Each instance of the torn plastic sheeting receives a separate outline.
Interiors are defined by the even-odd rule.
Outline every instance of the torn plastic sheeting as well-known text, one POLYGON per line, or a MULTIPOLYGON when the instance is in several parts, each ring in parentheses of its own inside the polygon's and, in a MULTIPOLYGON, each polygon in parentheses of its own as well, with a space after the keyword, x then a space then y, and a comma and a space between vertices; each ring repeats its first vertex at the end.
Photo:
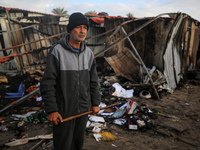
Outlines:
POLYGON ((105 121, 103 117, 102 117, 91 115, 89 118, 90 121, 99 122, 103 122, 104 124, 105 121))
POLYGON ((119 97, 129 98, 133 97, 133 94, 134 90, 133 89, 129 90, 125 90, 119 83, 115 83, 112 85, 115 89, 115 92, 111 95, 119 97))
POLYGON ((31 111, 23 115, 17 114, 13 114, 12 113, 11 118, 14 118, 14 120, 20 120, 26 117, 31 116, 31 115, 36 113, 38 111, 31 111))
POLYGON ((126 123, 126 119, 123 119, 119 118, 121 119, 116 119, 112 122, 115 124, 120 125, 124 125, 126 123))
POLYGON ((93 134, 93 135, 95 138, 98 143, 101 139, 103 137, 99 134, 93 134))
POLYGON ((25 85, 21 83, 19 86, 18 91, 18 93, 5 93, 9 96, 5 96, 5 98, 19 98, 24 96, 25 85))

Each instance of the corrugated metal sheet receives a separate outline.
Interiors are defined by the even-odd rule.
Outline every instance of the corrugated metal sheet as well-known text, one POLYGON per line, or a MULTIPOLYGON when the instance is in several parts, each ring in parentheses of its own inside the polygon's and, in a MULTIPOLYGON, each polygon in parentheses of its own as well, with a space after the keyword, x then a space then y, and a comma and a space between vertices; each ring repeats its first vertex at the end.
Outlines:
MULTIPOLYGON (((101 27, 94 26, 90 26, 89 31, 88 29, 87 37, 89 37, 101 34, 101 33, 105 32, 105 28, 101 27)), ((105 43, 106 39, 106 38, 105 34, 104 36, 101 36, 96 38, 92 38, 88 40, 87 39, 87 43, 92 44, 100 44, 105 43)), ((100 50, 105 48, 105 44, 104 46, 89 46, 92 51, 93 49, 94 54, 100 50)))
POLYGON ((186 16, 185 15, 181 15, 180 17, 176 19, 174 24, 172 28, 172 30, 169 34, 172 36, 169 39, 165 52, 163 56, 164 62, 164 74, 166 78, 168 85, 173 89, 175 89, 180 80, 182 76, 181 67, 181 58, 182 54, 181 53, 181 49, 178 49, 177 45, 174 43, 175 39, 176 38, 179 31, 180 27, 182 24, 183 20, 186 16))

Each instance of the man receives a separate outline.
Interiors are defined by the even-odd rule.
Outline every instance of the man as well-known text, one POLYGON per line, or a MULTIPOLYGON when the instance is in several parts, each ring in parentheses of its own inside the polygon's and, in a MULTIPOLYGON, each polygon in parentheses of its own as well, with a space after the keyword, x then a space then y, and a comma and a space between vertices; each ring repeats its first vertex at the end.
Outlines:
POLYGON ((84 41, 89 27, 89 23, 87 19, 83 14, 79 13, 73 13, 69 18, 69 23, 67 28, 69 35, 64 39, 59 40, 57 44, 51 48, 48 57, 45 72, 43 78, 41 82, 41 94, 45 104, 44 107, 45 110, 48 114, 48 120, 53 123, 53 134, 54 150, 81 150, 83 145, 84 139, 85 127, 86 129, 87 116, 80 117, 63 123, 63 118, 65 118, 79 114, 89 111, 89 107, 93 112, 93 114, 99 113, 99 108, 100 98, 98 80, 94 56, 92 52, 86 45, 84 41))

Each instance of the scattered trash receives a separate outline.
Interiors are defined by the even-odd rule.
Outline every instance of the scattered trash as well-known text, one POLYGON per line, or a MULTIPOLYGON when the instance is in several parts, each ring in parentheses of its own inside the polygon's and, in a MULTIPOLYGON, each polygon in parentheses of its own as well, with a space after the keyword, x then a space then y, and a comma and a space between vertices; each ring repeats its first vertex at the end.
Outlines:
POLYGON ((139 95, 141 97, 139 98, 143 98, 147 99, 151 98, 151 93, 149 91, 145 90, 144 90, 142 91, 141 91, 139 95))
POLYGON ((39 135, 34 137, 24 138, 19 139, 8 143, 5 143, 5 145, 11 147, 25 144, 29 142, 30 140, 45 139, 53 139, 53 134, 49 134, 47 135, 39 135))
POLYGON ((23 121, 20 122, 16 125, 19 127, 23 126, 25 122, 23 121))
POLYGON ((123 119, 119 118, 121 119, 116 119, 112 122, 115 124, 120 125, 124 125, 126 123, 126 119, 123 119))
POLYGON ((192 106, 192 104, 186 103, 185 104, 185 105, 190 106, 192 106))
POLYGON ((124 109, 120 109, 116 110, 114 114, 111 116, 114 118, 119 118, 123 116, 126 111, 125 107, 124 109))
POLYGON ((109 132, 102 132, 98 133, 102 136, 103 141, 113 141, 117 139, 117 137, 111 133, 109 132))
POLYGON ((29 88, 25 91, 29 93, 36 90, 39 86, 37 85, 33 85, 29 87, 29 88))
POLYGON ((102 113, 99 115, 106 116, 110 116, 114 114, 114 112, 110 112, 112 113, 102 113))
POLYGON ((89 118, 90 121, 99 122, 100 122, 104 123, 105 121, 103 117, 91 115, 89 118))
POLYGON ((41 97, 37 97, 36 100, 37 102, 42 101, 42 97, 40 96, 41 97))
POLYGON ((173 89, 172 89, 168 86, 169 85, 165 83, 161 85, 160 84, 157 88, 159 89, 157 90, 162 89, 167 90, 167 92, 172 93, 174 92, 173 89))
POLYGON ((102 129, 97 126, 93 126, 95 127, 91 130, 94 132, 98 132, 97 133, 101 131, 101 130, 102 129))
POLYGON ((35 113, 34 114, 23 118, 24 121, 27 122, 31 122, 35 124, 40 123, 38 122, 43 123, 48 123, 49 121, 47 119, 47 113, 43 110, 45 109, 41 110, 40 110, 35 113))
POLYGON ((12 118, 15 120, 22 120, 22 119, 32 115, 33 114, 34 114, 38 111, 31 111, 23 115, 17 114, 12 114, 11 117, 12 118))
POLYGON ((98 143, 101 139, 103 137, 99 134, 93 134, 93 135, 95 138, 98 143))
POLYGON ((133 114, 134 112, 134 111, 138 105, 137 102, 129 101, 130 108, 127 113, 129 114, 133 114))
POLYGON ((24 96, 25 85, 21 83, 19 86, 18 91, 18 93, 5 93, 9 96, 5 96, 5 98, 19 98, 23 96, 24 96))
POLYGON ((143 103, 139 106, 140 111, 143 113, 147 114, 149 112, 148 105, 149 104, 143 103))
POLYGON ((117 147, 115 144, 111 144, 112 146, 117 147))
POLYGON ((136 118, 135 118, 131 116, 128 120, 127 123, 128 129, 133 130, 138 130, 138 127, 136 118))
POLYGON ((103 85, 106 86, 111 86, 111 83, 108 81, 104 81, 103 85))
POLYGON ((138 127, 141 128, 145 126, 145 122, 142 120, 137 120, 138 127))
POLYGON ((6 76, 0 76, 0 83, 8 83, 8 80, 6 76))
POLYGON ((133 94, 134 90, 133 89, 129 90, 125 90, 119 83, 115 83, 112 85, 115 89, 115 92, 111 95, 119 97, 129 98, 133 97, 133 94))
POLYGON ((96 127, 94 126, 99 127, 104 127, 104 124, 103 123, 95 122, 89 122, 91 123, 87 125, 90 125, 86 127, 96 127))
MULTIPOLYGON (((100 84, 100 89, 102 93, 103 99, 99 106, 101 108, 106 107, 106 106, 117 102, 119 105, 112 107, 108 109, 104 109, 100 110, 98 114, 94 115, 89 115, 89 119, 86 126, 88 132, 95 132, 94 136, 97 142, 101 140, 108 141, 113 141, 117 139, 117 137, 109 132, 103 132, 106 131, 111 131, 106 128, 111 126, 109 124, 114 124, 127 129, 131 132, 140 131, 145 131, 148 129, 156 129, 153 123, 150 119, 158 119, 158 115, 163 116, 168 118, 169 124, 170 129, 170 123, 181 124, 181 122, 178 117, 171 115, 165 115, 159 112, 158 113, 156 108, 151 111, 148 104, 139 98, 148 99, 152 97, 151 92, 152 90, 148 84, 149 77, 147 75, 145 80, 147 83, 141 86, 137 84, 133 84, 130 82, 126 82, 120 85, 118 82, 111 82, 107 80, 100 84), (153 111, 156 111, 155 114, 153 111)), ((26 122, 31 122, 35 124, 40 122, 45 123, 49 122, 47 119, 47 115, 43 109, 43 107, 41 111, 41 107, 34 107, 37 109, 33 109, 33 107, 23 106, 21 111, 19 112, 23 114, 12 114, 9 116, 15 120, 10 122, 10 126, 5 125, 1 122, 0 131, 3 132, 10 131, 10 127, 15 125, 15 129, 17 132, 14 139, 12 139, 16 141, 13 144, 9 142, 7 145, 15 146, 19 144, 28 143, 27 141, 33 138, 28 138, 28 134, 23 133, 28 129, 25 125, 30 124, 26 122), (21 140, 25 138, 27 140, 21 140), (32 111, 32 109, 35 110, 37 111, 32 111)), ((18 93, 5 93, 6 97, 13 96, 20 96, 19 92, 24 94, 25 86, 22 82, 19 86, 18 93)), ((159 92, 164 91, 171 93, 173 92, 165 82, 156 87, 159 92)), ((25 92, 32 92, 40 87, 38 82, 38 85, 34 85, 29 87, 25 92)), ((54 145, 51 139, 51 141, 45 140, 46 147, 54 145)), ((42 102, 42 97, 35 97, 36 102, 42 102)), ((154 76, 156 71, 158 72, 155 68, 151 75, 154 76)), ((194 88, 195 87, 186 86, 187 90, 194 88)), ((193 106, 189 103, 185 103, 186 106, 193 106)), ((112 144, 113 147, 118 147, 114 144, 112 144)), ((3 87, 9 86, 12 87, 12 85, 7 85, 3 87)), ((15 100, 11 103, 17 103, 15 100)), ((161 107, 157 107, 159 111, 161 107)), ((194 121, 200 121, 194 117, 196 120, 194 121)), ((1 98, 4 97, 2 93, 1 98)), ((3 121, 1 117, 0 121, 3 121)), ((162 111, 166 113, 166 111, 162 111)))
MULTIPOLYGON (((99 106, 99 108, 107 107, 106 106, 106 104, 101 102, 99 106)), ((99 111, 98 114, 102 114, 104 111, 104 109, 103 109, 99 111)))
POLYGON ((2 125, 0 127, 0 131, 6 132, 7 130, 8 132, 8 128, 6 126, 2 125))

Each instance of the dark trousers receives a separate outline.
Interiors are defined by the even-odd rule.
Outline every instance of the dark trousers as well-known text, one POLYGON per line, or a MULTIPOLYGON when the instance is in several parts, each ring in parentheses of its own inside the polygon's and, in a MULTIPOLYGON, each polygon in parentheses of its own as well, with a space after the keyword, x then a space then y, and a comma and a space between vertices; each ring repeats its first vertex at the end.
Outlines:
POLYGON ((84 141, 84 136, 86 127, 86 123, 88 119, 88 116, 86 115, 81 117, 62 123, 53 126, 53 136, 54 150, 82 150, 83 145, 84 141))

